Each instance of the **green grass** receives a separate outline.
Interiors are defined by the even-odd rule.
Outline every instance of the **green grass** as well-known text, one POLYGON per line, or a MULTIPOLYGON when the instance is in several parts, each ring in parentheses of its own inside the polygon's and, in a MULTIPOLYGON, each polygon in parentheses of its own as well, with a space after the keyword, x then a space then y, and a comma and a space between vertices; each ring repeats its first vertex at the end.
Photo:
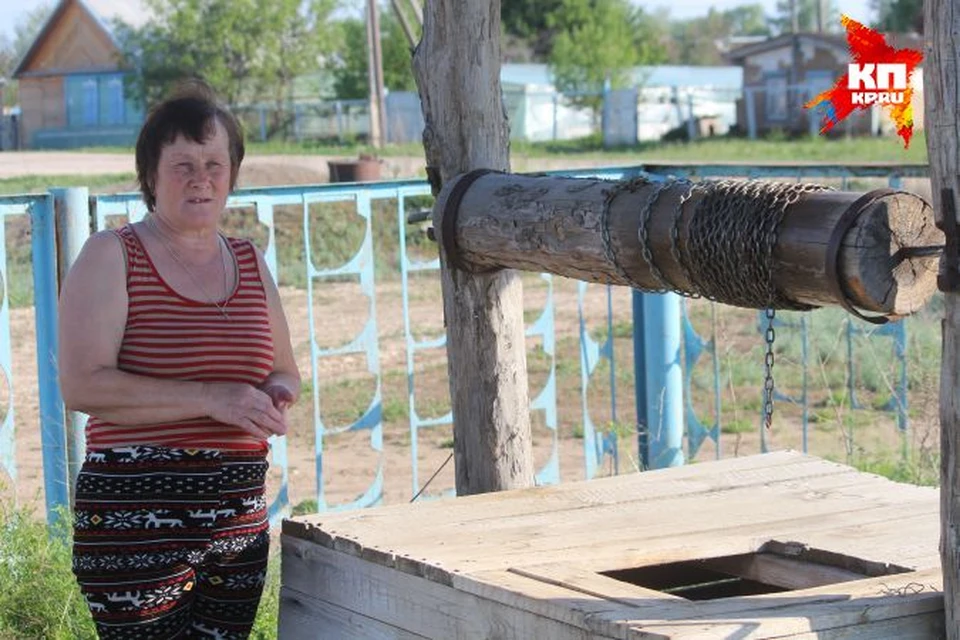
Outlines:
MULTIPOLYGON (((66 523, 50 530, 41 516, 3 500, 0 504, 0 640, 95 640, 96 633, 86 605, 72 573, 70 531, 66 523)), ((271 555, 268 567, 267 581, 251 636, 252 640, 271 640, 276 638, 279 611, 280 565, 279 553, 275 551, 271 555)), ((68 513, 62 522, 70 522, 68 513)))
POLYGON ((11 178, 0 178, 0 195, 39 194, 46 194, 50 189, 59 188, 85 186, 89 188, 91 193, 99 193, 105 191, 116 191, 112 187, 120 187, 122 191, 137 191, 134 174, 122 173, 118 174, 45 176, 35 175, 11 178))
POLYGON ((801 137, 787 141, 783 136, 772 135, 764 139, 753 140, 729 137, 702 139, 691 142, 657 143, 642 143, 636 146, 604 150, 599 135, 580 139, 538 143, 515 142, 511 144, 511 154, 530 157, 561 155, 622 160, 703 163, 721 162, 756 163, 782 162, 793 163, 819 162, 831 164, 884 162, 905 163, 927 163, 926 139, 920 132, 912 141, 909 149, 904 149, 898 138, 847 138, 801 137))
MULTIPOLYGON (((927 163, 925 134, 921 131, 912 139, 909 149, 904 149, 901 139, 892 137, 880 138, 834 138, 804 136, 790 139, 775 133, 758 140, 736 137, 705 138, 690 142, 642 143, 629 147, 604 148, 599 134, 576 139, 544 142, 511 141, 511 156, 532 158, 566 156, 607 160, 688 162, 695 163, 724 162, 780 162, 869 163, 874 162, 927 163)), ((271 141, 265 142, 247 141, 247 155, 317 155, 343 157, 358 157, 365 155, 380 157, 420 157, 425 153, 420 143, 387 145, 380 149, 356 143, 335 144, 315 141, 271 141)), ((92 153, 133 154, 133 147, 89 147, 77 151, 92 153)))

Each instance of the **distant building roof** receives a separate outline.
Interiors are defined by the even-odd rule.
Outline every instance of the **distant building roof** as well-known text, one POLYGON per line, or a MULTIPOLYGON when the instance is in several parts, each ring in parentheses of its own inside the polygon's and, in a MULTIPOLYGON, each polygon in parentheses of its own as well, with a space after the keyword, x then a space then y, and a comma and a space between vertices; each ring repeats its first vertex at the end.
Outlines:
MULTIPOLYGON (((786 33, 758 42, 750 43, 730 49, 724 54, 727 59, 734 63, 738 64, 748 57, 769 51, 790 46, 795 34, 786 33)), ((805 32, 796 34, 797 37, 803 40, 821 43, 844 52, 849 51, 846 35, 842 33, 827 33, 805 32)), ((911 33, 884 33, 884 37, 889 45, 897 49, 914 49, 923 50, 924 44, 923 38, 917 34, 911 33)))
POLYGON ((749 57, 769 51, 789 47, 795 38, 825 45, 843 51, 847 50, 847 41, 843 34, 805 32, 796 34, 786 33, 758 42, 747 44, 733 48, 725 53, 725 57, 732 62, 738 63, 749 57))
POLYGON ((70 4, 76 4, 93 18, 116 44, 113 26, 114 21, 119 20, 134 27, 140 27, 149 20, 150 14, 143 3, 139 0, 60 0, 47 19, 34 39, 31 45, 16 66, 12 76, 17 77, 25 70, 31 59, 70 4))

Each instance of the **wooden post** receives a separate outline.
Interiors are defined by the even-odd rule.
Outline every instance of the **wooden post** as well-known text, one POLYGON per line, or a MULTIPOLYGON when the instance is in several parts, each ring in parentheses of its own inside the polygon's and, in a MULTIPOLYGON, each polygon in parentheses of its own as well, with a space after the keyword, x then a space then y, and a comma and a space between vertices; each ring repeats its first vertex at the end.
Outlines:
POLYGON ((368 47, 368 73, 370 116, 370 143, 375 148, 381 148, 385 140, 386 133, 384 123, 384 98, 381 44, 377 0, 367 0, 367 19, 366 23, 368 47))
MULTIPOLYGON (((534 480, 530 427, 522 290, 519 273, 508 269, 477 275, 454 269, 441 247, 441 274, 453 419, 457 494, 462 495, 533 486, 534 480)), ((420 93, 425 125, 423 136, 429 178, 437 195, 442 184, 472 169, 483 168, 506 171, 509 167, 509 130, 501 95, 500 72, 500 0, 428 0, 425 7, 422 39, 414 55, 413 66, 420 93)))
MULTIPOLYGON (((750 281, 756 260, 769 267, 776 290, 795 303, 815 306, 851 304, 865 311, 904 316, 922 308, 936 291, 936 256, 944 236, 935 226, 931 206, 918 196, 903 192, 874 192, 866 205, 861 193, 813 190, 785 208, 769 260, 766 233, 749 234, 760 227, 756 218, 746 218, 738 234, 721 225, 706 226, 700 222, 719 219, 723 211, 709 208, 699 211, 705 190, 691 192, 689 183, 614 182, 563 177, 489 173, 475 179, 463 193, 455 209, 447 204, 448 196, 457 184, 447 184, 436 208, 454 220, 453 230, 439 236, 443 244, 453 243, 462 262, 472 269, 508 268, 551 273, 590 282, 698 293, 699 285, 710 286, 720 274, 730 273, 730 297, 715 296, 724 303, 737 304, 744 287, 737 282, 750 281), (831 246, 836 250, 832 263, 836 270, 829 269, 831 246)), ((763 183, 756 183, 755 198, 763 197, 763 183)))
POLYGON ((940 399, 941 443, 941 557, 944 591, 945 631, 947 640, 960 640, 960 611, 957 606, 960 595, 960 473, 958 455, 960 448, 960 316, 960 295, 957 258, 957 199, 960 195, 960 118, 957 92, 959 51, 955 35, 960 27, 960 8, 951 0, 924 0, 925 33, 928 43, 923 67, 924 83, 925 124, 934 208, 938 226, 945 230, 947 250, 941 263, 940 286, 945 292, 945 317, 943 323, 940 399))

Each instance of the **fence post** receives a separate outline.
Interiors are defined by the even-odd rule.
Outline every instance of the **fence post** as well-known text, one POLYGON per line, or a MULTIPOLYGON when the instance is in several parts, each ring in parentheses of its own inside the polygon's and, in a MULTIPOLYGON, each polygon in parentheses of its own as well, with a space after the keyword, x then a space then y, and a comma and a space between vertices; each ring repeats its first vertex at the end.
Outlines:
POLYGON ((697 130, 694 109, 693 97, 691 93, 688 92, 687 97, 687 102, 689 118, 688 117, 687 123, 688 139, 691 141, 697 137, 697 130))
POLYGON ((643 469, 655 469, 681 465, 685 462, 682 446, 684 429, 681 354, 681 325, 679 296, 673 293, 651 294, 633 290, 632 295, 633 303, 636 409, 640 432, 640 453, 643 469))
MULTIPOLYGON (((58 283, 57 292, 90 235, 91 223, 91 213, 89 203, 89 191, 87 187, 51 188, 50 192, 54 200, 56 239, 57 245, 58 283)), ((66 411, 66 435, 69 493, 71 501, 75 493, 75 482, 85 455, 85 429, 87 418, 85 414, 73 411, 66 411)))
POLYGON ((47 520, 51 525, 59 520, 56 508, 69 505, 67 469, 66 436, 64 425, 64 406, 58 382, 57 354, 58 350, 57 321, 57 268, 54 200, 51 195, 33 205, 31 212, 32 253, 34 288, 41 441, 47 520))
POLYGON ((558 113, 559 107, 559 94, 555 92, 552 96, 552 104, 553 108, 552 115, 552 140, 555 141, 558 139, 558 131, 559 117, 558 113))
POLYGON ((757 137, 757 127, 754 96, 754 90, 751 88, 747 88, 744 93, 745 101, 745 107, 747 122, 748 139, 755 140, 757 137))
POLYGON ((342 102, 336 99, 335 103, 335 107, 337 126, 337 132, 338 142, 342 144, 344 141, 343 110, 342 102))

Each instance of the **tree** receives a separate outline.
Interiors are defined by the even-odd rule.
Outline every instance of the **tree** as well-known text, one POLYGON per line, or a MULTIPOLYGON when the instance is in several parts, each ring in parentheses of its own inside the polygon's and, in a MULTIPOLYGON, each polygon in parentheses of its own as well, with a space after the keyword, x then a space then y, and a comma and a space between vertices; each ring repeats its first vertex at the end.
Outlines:
POLYGON ((578 106, 591 109, 597 119, 603 100, 602 95, 605 85, 614 90, 631 84, 631 68, 641 64, 655 64, 665 59, 665 51, 652 36, 656 30, 648 15, 641 10, 635 10, 624 0, 562 0, 561 5, 548 16, 548 25, 556 31, 549 62, 556 88, 578 106))
POLYGON ((546 60, 551 52, 553 39, 555 31, 548 23, 548 17, 555 11, 561 8, 564 0, 527 0, 502 2, 501 15, 502 30, 505 36, 504 40, 507 45, 516 46, 516 42, 523 42, 530 48, 533 60, 546 60))
POLYGON ((924 31, 923 8, 923 0, 872 0, 871 7, 878 15, 878 20, 873 24, 874 28, 884 32, 905 33, 914 32, 922 35, 924 31))
POLYGON ((136 70, 131 81, 132 93, 148 106, 164 96, 179 80, 200 74, 232 105, 269 100, 275 104, 272 131, 283 128, 290 119, 290 103, 294 79, 319 68, 331 48, 329 18, 336 5, 336 0, 146 0, 155 18, 137 30, 119 23, 116 27, 125 61, 136 70))
POLYGON ((17 66, 38 36, 39 32, 51 14, 53 7, 49 4, 43 4, 31 10, 21 18, 14 28, 14 37, 12 41, 5 35, 0 35, 0 77, 6 78, 8 82, 4 90, 5 105, 15 105, 18 100, 17 82, 10 79, 17 66))
POLYGON ((718 43, 731 36, 742 35, 770 35, 770 29, 761 4, 745 5, 721 12, 711 7, 706 16, 687 20, 674 22, 671 26, 672 37, 668 44, 670 61, 678 64, 699 65, 722 65, 727 64, 723 57, 718 43))
POLYGON ((778 33, 788 33, 792 31, 791 1, 796 1, 798 32, 816 32, 818 28, 818 16, 825 32, 835 32, 840 30, 840 15, 835 0, 778 0, 776 7, 776 15, 770 22, 778 33))
MULTIPOLYGON (((368 77, 368 59, 366 49, 366 33, 364 20, 348 19, 338 24, 336 61, 332 65, 334 80, 334 89, 338 98, 347 99, 360 99, 367 98, 369 92, 368 77)), ((412 70, 412 54, 399 20, 390 12, 385 10, 381 15, 381 42, 384 85, 389 91, 417 91, 412 70)))

